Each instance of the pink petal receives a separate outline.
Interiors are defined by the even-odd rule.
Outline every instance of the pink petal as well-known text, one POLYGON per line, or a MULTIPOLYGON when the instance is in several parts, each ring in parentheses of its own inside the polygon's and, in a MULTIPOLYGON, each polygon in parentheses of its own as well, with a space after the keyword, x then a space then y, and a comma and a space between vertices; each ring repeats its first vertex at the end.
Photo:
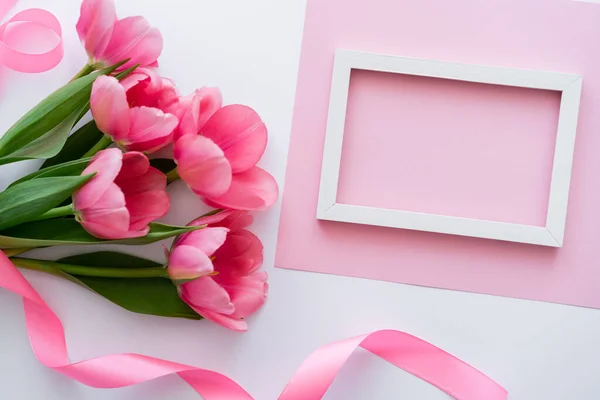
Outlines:
POLYGON ((156 95, 155 99, 156 105, 154 106, 160 109, 167 113, 175 114, 178 107, 179 99, 179 91, 177 87, 174 82, 170 79, 163 77, 160 91, 156 95))
POLYGON ((206 216, 202 216, 194 220, 187 224, 189 226, 195 226, 210 225, 217 224, 222 221, 230 215, 237 211, 233 210, 224 210, 214 214, 206 216))
POLYGON ((146 68, 143 68, 139 67, 133 72, 122 80, 120 82, 126 92, 127 96, 127 100, 128 104, 131 104, 132 100, 130 97, 132 88, 136 87, 136 86, 142 82, 149 80, 149 75, 145 72, 150 69, 146 68))
POLYGON ((185 135, 198 135, 198 124, 200 108, 200 103, 201 99, 195 96, 191 95, 180 99, 180 108, 178 111, 180 115, 180 123, 174 135, 174 140, 177 140, 185 135))
POLYGON ((185 245, 197 248, 209 256, 212 256, 218 248, 222 246, 225 242, 227 237, 228 229, 224 228, 212 228, 208 227, 200 230, 190 232, 181 240, 177 241, 177 245, 185 245))
POLYGON ((247 170, 256 165, 262 156, 267 144, 267 130, 265 125, 255 111, 249 107, 241 105, 229 105, 220 109, 211 117, 202 130, 203 135, 211 139, 224 151, 225 157, 229 160, 234 174, 247 170))
POLYGON ((236 257, 241 255, 250 248, 252 244, 252 240, 236 233, 231 233, 228 237, 227 241, 219 250, 215 255, 219 258, 227 258, 236 257))
POLYGON ((268 294, 267 273, 262 271, 255 274, 244 277, 233 286, 226 286, 226 288, 230 294, 231 300, 234 304, 235 308, 234 316, 241 318, 245 318, 251 315, 264 305, 268 294))
POLYGON ((157 91, 160 87, 160 78, 154 70, 150 68, 138 67, 129 75, 122 80, 121 83, 127 93, 128 97, 128 103, 130 103, 129 93, 132 88, 143 82, 147 83, 147 88, 149 92, 157 91))
POLYGON ((231 166, 224 156, 223 151, 210 140, 202 136, 186 135, 181 138, 175 143, 174 150, 174 158, 178 166, 178 172, 180 176, 190 187, 196 194, 218 196, 224 194, 229 188, 232 179, 231 166))
POLYGON ((178 119, 172 114, 167 114, 156 108, 144 107, 135 107, 130 110, 131 120, 131 125, 129 137, 119 142, 130 150, 150 152, 155 151, 171 143, 173 131, 178 126, 178 119))
POLYGON ((104 52, 109 42, 113 30, 113 26, 117 19, 114 4, 112 0, 83 0, 80 10, 80 17, 77 23, 76 28, 80 39, 84 44, 86 51, 90 57, 96 58, 104 52))
POLYGON ((214 262, 215 269, 225 276, 241 276, 253 273, 261 267, 263 262, 263 247, 262 243, 258 237, 249 231, 245 230, 241 230, 229 234, 226 243, 216 251, 214 262))
POLYGON ((97 211, 109 211, 115 209, 124 208, 126 204, 125 196, 121 189, 115 183, 111 183, 107 189, 98 200, 94 203, 92 207, 85 209, 92 212, 97 211))
POLYGON ((172 140, 172 135, 170 134, 165 137, 158 137, 150 140, 137 142, 126 146, 127 149, 131 151, 140 151, 149 154, 151 154, 164 148, 171 144, 172 140))
POLYGON ((130 125, 130 113, 126 98, 125 90, 116 78, 102 75, 95 80, 92 89, 90 101, 90 106, 93 116, 100 131, 110 136, 116 141, 123 139, 128 136, 130 125))
POLYGON ((125 199, 123 194, 117 185, 111 184, 98 202, 96 202, 92 208, 85 209, 79 212, 78 217, 85 229, 94 236, 107 239, 116 239, 124 237, 128 235, 130 222, 130 216, 129 212, 125 206, 125 199))
POLYGON ((220 109, 222 104, 222 95, 219 89, 215 87, 203 87, 196 90, 194 94, 194 98, 198 99, 197 105, 198 109, 197 118, 195 122, 196 133, 201 133, 208 120, 214 115, 216 111, 220 109))
POLYGON ((228 315, 221 314, 213 312, 208 310, 196 308, 197 307, 192 306, 197 313, 202 316, 209 320, 218 324, 228 329, 240 332, 245 332, 248 330, 248 326, 246 322, 239 318, 228 315))
POLYGON ((174 83, 170 79, 159 77, 154 70, 147 68, 138 68, 121 82, 127 93, 127 101, 130 107, 138 106, 144 106, 158 108, 164 112, 175 113, 179 102, 179 95, 178 90, 174 83))
POLYGON ((87 232, 96 237, 102 239, 113 240, 133 238, 146 236, 149 231, 149 227, 143 230, 137 231, 125 231, 117 230, 113 228, 94 223, 86 222, 82 222, 81 224, 87 232))
POLYGON ((192 307, 217 313, 229 315, 233 313, 235 309, 226 290, 224 289, 209 276, 204 276, 187 283, 181 286, 182 299, 192 307))
POLYGON ((125 196, 117 185, 113 183, 109 187, 103 194, 99 200, 91 207, 83 210, 78 213, 79 219, 84 222, 97 224, 109 227, 116 230, 128 231, 130 223, 130 214, 126 207, 125 196))
POLYGON ((170 207, 170 199, 168 193, 165 191, 153 190, 155 191, 148 191, 126 196, 126 206, 130 214, 130 230, 138 230, 143 229, 148 226, 149 223, 165 216, 168 212, 170 207))
POLYGON ((241 210, 265 210, 274 204, 278 197, 278 187, 276 182, 272 176, 267 172, 257 167, 250 168, 250 170, 234 175, 229 190, 221 196, 216 197, 205 195, 207 199, 207 204, 219 208, 225 208, 241 210))
POLYGON ((182 245, 183 246, 176 246, 169 255, 168 268, 169 275, 172 280, 178 281, 182 281, 194 279, 207 275, 213 272, 213 266, 209 257, 203 252, 195 247, 182 245))
MULTIPOLYGON (((195 98, 194 94, 188 94, 190 95, 182 96, 180 97, 178 102, 177 107, 172 113, 173 113, 177 116, 180 121, 180 124, 183 119, 184 114, 190 109, 195 98)), ((192 132, 196 134, 198 133, 196 132, 192 132)))
POLYGON ((149 167, 147 171, 143 175, 134 177, 129 179, 118 176, 115 182, 123 191, 126 195, 130 195, 153 190, 162 191, 166 191, 167 183, 166 175, 155 168, 149 167))
POLYGON ((117 232, 125 232, 129 231, 129 212, 125 206, 121 208, 113 209, 89 210, 85 210, 80 213, 80 219, 83 225, 90 224, 94 226, 105 228, 117 232))
POLYGON ((94 156, 86 168, 81 174, 84 175, 95 173, 97 174, 81 188, 75 192, 73 197, 75 210, 82 210, 93 206, 103 195, 113 183, 122 167, 122 161, 123 155, 119 149, 108 149, 99 152, 94 156))
POLYGON ((138 178, 147 172, 150 167, 150 163, 147 157, 143 153, 139 152, 132 151, 123 154, 123 165, 120 172, 115 181, 123 181, 134 180, 138 178))
POLYGON ((126 59, 131 59, 126 64, 121 67, 123 69, 128 68, 136 64, 143 66, 149 66, 156 61, 162 51, 163 43, 162 37, 158 29, 151 27, 146 19, 140 16, 123 18, 117 21, 114 25, 112 36, 101 58, 111 64, 117 63, 126 59))
POLYGON ((180 98, 178 115, 180 118, 180 124, 175 134, 176 140, 187 134, 197 134, 201 132, 206 123, 217 110, 221 107, 222 101, 222 96, 219 88, 205 87, 196 90, 194 94, 180 98))
POLYGON ((188 226, 198 226, 205 225, 225 227, 229 229, 232 233, 248 226, 252 223, 253 217, 247 211, 225 210, 211 215, 203 216, 189 223, 188 226))
MULTIPOLYGON (((237 212, 233 210, 224 210, 212 215, 207 216, 203 216, 199 218, 188 223, 187 226, 200 226, 207 225, 222 226, 217 223, 223 220, 232 213, 237 212)), ((184 242, 189 233, 179 236, 175 243, 180 243, 184 242)))
POLYGON ((216 226, 222 226, 230 229, 230 231, 235 232, 247 227, 252 224, 253 220, 253 216, 246 211, 235 211, 225 218, 216 226))
POLYGON ((236 232, 235 235, 244 237, 251 242, 250 246, 242 253, 243 256, 250 257, 257 261, 259 265, 256 269, 260 268, 262 265, 263 257, 263 253, 264 247, 260 239, 253 233, 245 229, 243 229, 236 232))

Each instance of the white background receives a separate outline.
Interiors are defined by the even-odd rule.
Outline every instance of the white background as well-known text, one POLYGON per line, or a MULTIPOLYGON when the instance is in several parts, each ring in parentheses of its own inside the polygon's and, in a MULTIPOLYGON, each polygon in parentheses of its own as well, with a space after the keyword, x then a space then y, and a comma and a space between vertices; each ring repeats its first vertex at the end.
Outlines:
MULTIPOLYGON (((242 335, 205 322, 166 319, 129 313, 75 285, 35 273, 25 274, 64 323, 72 362, 116 352, 138 352, 223 372, 240 383, 258 400, 275 400, 302 360, 318 346, 336 340, 385 328, 403 330, 430 341, 470 363, 506 387, 510 400, 565 399, 600 399, 600 312, 595 310, 349 278, 283 270, 273 268, 280 205, 257 217, 254 228, 266 246, 265 266, 270 275, 270 297, 266 306, 249 321, 250 331, 242 335)), ((268 151, 261 163, 283 185, 305 6, 305 0, 117 0, 119 16, 143 14, 162 31, 166 45, 160 61, 162 74, 174 78, 185 94, 202 85, 217 85, 222 89, 226 103, 240 102, 253 106, 266 122, 271 134, 268 151)), ((21 303, 16 296, 0 290, 0 398, 9 400, 194 399, 200 398, 176 376, 129 388, 109 390, 90 389, 42 366, 33 356, 26 334, 21 303)), ((0 106, 0 131, 4 131, 22 114, 69 78, 87 61, 73 29, 78 15, 79 0, 20 0, 18 8, 43 7, 55 13, 64 25, 66 59, 53 71, 35 76, 4 71, 0 106)), ((363 351, 356 352, 324 398, 329 400, 414 399, 425 400, 448 399, 442 392, 363 351)), ((183 224, 202 212, 202 204, 179 183, 171 189, 175 199, 167 222, 183 224)), ((0 188, 4 188, 10 181, 36 166, 34 162, 0 167, 0 188)), ((37 256, 53 257, 91 249, 57 248, 36 252, 37 256)), ((142 248, 126 248, 162 261, 159 244, 142 248)))

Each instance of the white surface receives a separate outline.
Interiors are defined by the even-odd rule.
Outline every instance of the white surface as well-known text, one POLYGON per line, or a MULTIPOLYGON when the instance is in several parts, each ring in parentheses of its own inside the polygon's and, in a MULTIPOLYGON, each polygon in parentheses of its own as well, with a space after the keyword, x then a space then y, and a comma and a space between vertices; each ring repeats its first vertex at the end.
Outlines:
POLYGON ((556 247, 562 247, 563 242, 577 124, 582 85, 582 75, 505 68, 419 59, 338 49, 335 58, 323 158, 317 214, 317 219, 398 228, 484 238, 556 247), (352 69, 356 69, 509 86, 558 91, 562 92, 547 216, 545 227, 407 211, 336 203, 351 73, 352 69))
MULTIPOLYGON (((139 352, 220 371, 238 381, 259 400, 275 400, 302 360, 313 350, 327 342, 383 328, 404 330, 430 341, 479 368, 508 389, 510 400, 588 400, 600 398, 600 312, 595 310, 401 285, 397 284, 274 269, 273 264, 279 207, 258 217, 254 228, 267 246, 265 265, 270 274, 271 298, 259 314, 249 320, 250 332, 241 335, 204 322, 165 319, 131 314, 78 287, 47 276, 31 273, 26 274, 64 323, 72 361, 117 352, 139 352)), ((304 0, 126 0, 117 2, 120 15, 143 13, 162 30, 167 44, 161 62, 163 74, 174 77, 185 92, 204 84, 220 85, 227 101, 251 104, 264 118, 271 130, 271 142, 262 164, 283 182, 304 9, 304 0)), ((164 399, 193 400, 199 397, 176 376, 130 388, 109 390, 88 388, 41 366, 34 358, 26 335, 21 301, 15 296, 0 290, 0 398, 10 400, 160 400, 164 399)), ((41 6, 56 13, 65 26, 66 59, 56 70, 38 76, 10 73, 0 100, 0 130, 4 130, 35 103, 74 74, 85 60, 74 33, 78 0, 21 0, 19 8, 41 6)), ((396 399, 440 400, 449 398, 438 390, 362 351, 353 356, 324 399, 329 400, 363 400, 396 399)), ((200 213, 200 203, 179 184, 169 222, 185 222, 200 213)), ((0 183, 2 187, 32 164, 0 168, 0 183)), ((135 249, 160 261, 162 252, 158 245, 135 249)), ((72 253, 72 249, 61 248, 37 253, 54 256, 72 253)))

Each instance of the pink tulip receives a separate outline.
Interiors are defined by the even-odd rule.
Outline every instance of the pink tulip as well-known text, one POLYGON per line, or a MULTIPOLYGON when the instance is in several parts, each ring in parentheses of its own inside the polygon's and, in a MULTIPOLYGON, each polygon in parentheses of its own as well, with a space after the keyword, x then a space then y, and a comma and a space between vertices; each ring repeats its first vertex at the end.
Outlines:
POLYGON ((84 0, 81 6, 80 17, 76 27, 80 39, 83 43, 92 63, 99 62, 106 65, 111 65, 126 59, 131 59, 120 68, 124 69, 137 64, 144 66, 156 66, 156 61, 162 51, 163 39, 158 29, 151 27, 146 19, 140 16, 117 19, 113 0, 84 0))
POLYGON ((166 113, 176 114, 179 107, 179 95, 177 87, 171 79, 158 76, 154 70, 149 68, 138 68, 121 82, 126 93, 127 103, 130 107, 150 107, 157 108, 166 113))
POLYGON ((73 195, 73 201, 76 217, 86 231, 96 237, 104 239, 119 239, 145 236, 149 231, 149 223, 163 216, 168 212, 170 205, 169 197, 166 191, 166 176, 151 166, 146 156, 138 152, 131 152, 123 154, 119 149, 113 148, 97 152, 81 175, 96 173, 94 177, 73 195))
POLYGON ((214 273, 210 274, 212 268, 205 268, 203 276, 183 284, 179 288, 181 298, 202 316, 227 328, 238 331, 246 331, 248 327, 244 319, 254 313, 265 303, 268 290, 267 273, 259 270, 263 261, 263 245, 257 237, 245 228, 252 222, 252 217, 245 212, 229 210, 195 220, 190 225, 208 225, 208 228, 187 234, 177 241, 169 261, 169 272, 171 273, 173 265, 185 259, 188 265, 192 264, 196 253, 186 250, 187 256, 174 258, 179 248, 189 246, 202 250, 202 263, 206 263, 204 256, 211 251, 214 273), (203 236, 199 235, 202 231, 221 229, 218 240, 213 239, 218 235, 210 234, 203 236))
MULTIPOLYGON (((153 152, 171 143, 174 129, 178 126, 178 120, 176 116, 170 113, 165 113, 161 109, 144 105, 130 107, 125 87, 114 77, 99 76, 93 84, 90 103, 90 107, 98 128, 104 133, 109 136, 122 148, 127 151, 153 152)), ((130 87, 135 101, 147 101, 147 104, 162 101, 162 97, 169 97, 164 93, 170 93, 171 86, 162 92, 162 88, 156 97, 143 98, 135 87, 140 84, 147 85, 152 83, 144 81, 130 87)))
POLYGON ((177 112, 175 113, 178 117, 180 121, 178 128, 175 133, 175 140, 186 134, 191 134, 195 135, 202 134, 202 130, 209 119, 221 107, 222 101, 222 95, 218 88, 204 87, 196 90, 193 94, 180 98, 177 112))
POLYGON ((178 284, 187 282, 212 273, 214 272, 214 267, 211 258, 219 247, 224 244, 229 229, 221 227, 209 227, 186 234, 178 239, 169 255, 168 272, 171 279, 178 284))
POLYGON ((174 147, 174 158, 178 166, 179 175, 195 193, 203 198, 207 204, 219 208, 246 210, 263 210, 274 204, 278 196, 277 183, 270 174, 255 165, 263 155, 267 142, 267 129, 255 111, 243 105, 230 105, 222 108, 212 115, 201 130, 200 134, 185 134, 176 141, 174 147))

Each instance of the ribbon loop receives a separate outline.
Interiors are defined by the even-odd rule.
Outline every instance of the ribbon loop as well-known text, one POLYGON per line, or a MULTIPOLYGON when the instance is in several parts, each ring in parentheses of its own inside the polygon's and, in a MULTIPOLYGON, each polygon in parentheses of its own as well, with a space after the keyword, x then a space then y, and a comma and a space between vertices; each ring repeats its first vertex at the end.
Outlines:
POLYGON ((331 343, 316 350, 303 362, 279 398, 279 400, 316 400, 321 399, 346 361, 357 348, 361 347, 402 369, 426 381, 455 398, 461 400, 504 400, 508 397, 506 390, 481 372, 441 349, 423 340, 404 332, 392 330, 380 330, 368 334, 331 343))
MULTIPOLYGON (((86 385, 99 388, 115 388, 129 386, 172 374, 177 374, 191 386, 206 400, 254 400, 243 388, 226 376, 216 372, 138 354, 114 354, 70 364, 66 346, 64 329, 60 321, 4 253, 0 252, 0 286, 17 294, 23 298, 29 336, 35 355, 44 365, 86 385)), ((406 333, 392 330, 381 330, 369 334, 343 340, 325 345, 314 352, 304 361, 282 393, 278 400, 320 400, 346 361, 359 346, 416 376, 434 385, 459 400, 506 400, 507 391, 482 373, 457 358, 429 343, 406 333)))
MULTIPOLYGON (((47 11, 35 8, 22 11, 18 13, 5 23, 0 26, 0 62, 10 68, 20 72, 35 73, 47 71, 59 64, 63 57, 64 51, 63 47, 62 30, 60 23, 54 15, 47 11), (28 53, 20 51, 12 47, 5 42, 5 37, 8 29, 13 23, 17 23, 40 26, 46 30, 45 35, 56 35, 58 40, 56 45, 51 49, 43 53, 37 54, 28 53)), ((13 1, 0 5, 1 10, 7 11, 7 6, 12 5, 13 1)), ((0 18, 4 15, 0 14, 0 18)))

